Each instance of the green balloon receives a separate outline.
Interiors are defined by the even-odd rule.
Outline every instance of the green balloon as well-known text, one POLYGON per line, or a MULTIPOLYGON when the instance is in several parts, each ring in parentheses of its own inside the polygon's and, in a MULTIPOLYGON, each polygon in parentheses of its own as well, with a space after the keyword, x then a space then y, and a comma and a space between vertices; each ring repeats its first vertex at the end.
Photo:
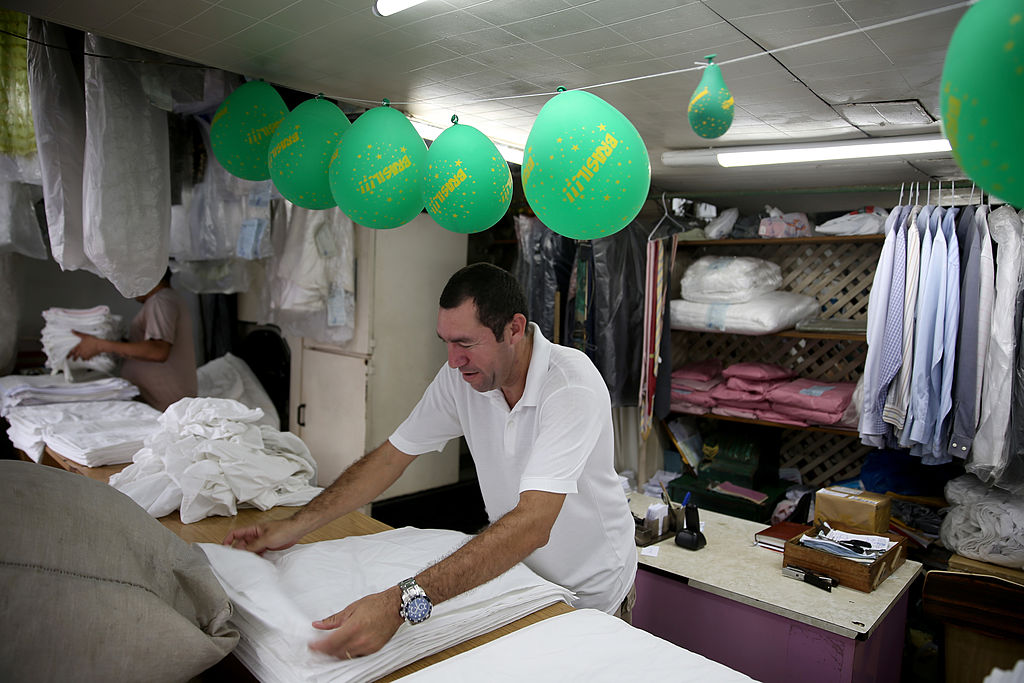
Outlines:
POLYGON ((268 161, 271 177, 276 188, 288 200, 301 207, 311 209, 326 209, 336 206, 330 188, 328 174, 331 156, 339 141, 351 124, 343 112, 332 102, 318 97, 301 103, 281 122, 270 143, 268 154, 268 161))
POLYGON ((552 230, 564 236, 576 239, 594 239, 611 235, 625 227, 639 212, 648 195, 650 183, 650 164, 647 150, 637 130, 627 118, 601 98, 583 90, 559 93, 545 104, 536 119, 527 140, 522 169, 522 181, 527 201, 539 219, 552 230))
POLYGON ((249 81, 233 91, 222 103, 215 114, 211 127, 211 142, 215 159, 231 174, 249 180, 257 181, 269 179, 270 173, 267 162, 267 154, 270 141, 280 123, 288 114, 287 106, 274 87, 264 81, 249 81))
POLYGON ((944 64, 940 93, 941 115, 944 133, 951 144, 954 157, 967 176, 986 190, 1019 207, 1024 205, 1024 127, 1021 123, 1021 113, 1024 109, 1024 7, 1019 0, 981 0, 963 15, 952 36, 944 64))
POLYGON ((441 133, 431 145, 426 156, 427 171, 424 180, 424 197, 427 210, 437 223, 447 230, 458 233, 476 233, 490 228, 504 215, 510 205, 512 192, 512 177, 507 163, 490 139, 480 131, 472 126, 456 124, 441 133))
POLYGON ((733 120, 734 112, 734 100, 725 83, 719 66, 711 62, 716 55, 712 54, 705 57, 708 61, 708 66, 704 69, 704 73, 690 100, 688 107, 688 117, 691 127, 699 136, 709 139, 720 137, 729 129, 733 120))
POLYGON ((336 147, 330 166, 329 182, 331 191, 339 207, 356 223, 375 229, 389 229, 409 223, 423 208, 423 172, 427 150, 423 140, 407 118, 400 112, 385 105, 367 111, 358 118, 336 147))

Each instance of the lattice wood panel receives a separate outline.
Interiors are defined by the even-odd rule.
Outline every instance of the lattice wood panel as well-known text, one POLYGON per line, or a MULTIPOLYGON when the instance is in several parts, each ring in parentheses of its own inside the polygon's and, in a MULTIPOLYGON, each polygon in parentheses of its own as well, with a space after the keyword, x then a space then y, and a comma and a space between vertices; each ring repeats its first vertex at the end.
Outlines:
POLYGON ((854 477, 859 474, 863 458, 872 449, 861 444, 856 437, 808 430, 788 429, 783 431, 780 453, 780 467, 793 467, 801 471, 805 485, 819 486, 854 477))
POLYGON ((792 370, 799 376, 813 378, 831 382, 840 381, 856 381, 862 373, 868 346, 860 341, 809 339, 770 336, 754 336, 707 332, 687 332, 673 330, 673 368, 685 363, 719 357, 725 366, 739 362, 760 362, 777 364, 792 370))

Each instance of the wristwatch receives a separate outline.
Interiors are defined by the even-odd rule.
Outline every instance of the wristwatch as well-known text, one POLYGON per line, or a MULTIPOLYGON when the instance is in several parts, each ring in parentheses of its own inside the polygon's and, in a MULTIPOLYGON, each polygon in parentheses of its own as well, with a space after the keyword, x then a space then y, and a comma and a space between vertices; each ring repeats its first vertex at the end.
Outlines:
POLYGON ((432 603, 426 594, 413 578, 408 578, 398 584, 401 594, 402 605, 399 614, 411 625, 422 623, 431 615, 432 603))

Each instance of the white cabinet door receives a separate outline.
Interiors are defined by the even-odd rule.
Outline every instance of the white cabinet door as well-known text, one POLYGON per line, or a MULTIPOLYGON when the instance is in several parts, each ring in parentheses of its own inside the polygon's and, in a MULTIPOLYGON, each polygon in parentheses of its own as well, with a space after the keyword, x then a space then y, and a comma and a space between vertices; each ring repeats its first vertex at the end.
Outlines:
POLYGON ((300 399, 293 402, 293 429, 308 446, 318 466, 318 482, 320 486, 327 486, 343 471, 364 454, 366 437, 366 359, 306 348, 302 348, 300 399))

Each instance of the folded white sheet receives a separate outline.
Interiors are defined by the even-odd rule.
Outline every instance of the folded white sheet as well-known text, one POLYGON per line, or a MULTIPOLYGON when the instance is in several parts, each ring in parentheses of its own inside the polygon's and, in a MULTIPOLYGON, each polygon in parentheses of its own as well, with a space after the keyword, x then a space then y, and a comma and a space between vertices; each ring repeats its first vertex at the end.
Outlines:
POLYGON ((0 378, 0 416, 6 417, 11 408, 21 406, 87 401, 128 400, 139 394, 138 388, 130 382, 121 378, 109 377, 90 381, 68 382, 62 376, 20 375, 9 375, 0 378))
POLYGON ((411 683, 522 683, 563 683, 567 681, 585 681, 589 683, 618 683, 635 680, 710 683, 752 681, 746 675, 629 625, 617 618, 596 610, 583 609, 549 618, 411 674, 402 680, 411 683))
MULTIPOLYGON (((58 452, 70 458, 69 452, 88 452, 93 448, 100 451, 111 447, 128 452, 124 459, 102 463, 130 462, 135 451, 141 448, 145 435, 157 429, 160 412, 141 402, 117 400, 61 403, 11 407, 6 416, 10 424, 8 434, 14 446, 38 462, 47 443, 58 452), (78 443, 66 448, 61 440, 75 440, 73 435, 82 429, 89 431, 88 443, 78 443), (129 422, 130 437, 121 428, 121 421, 129 422)), ((82 464, 94 466, 72 457, 82 464)))
POLYGON ((309 643, 326 635, 311 626, 312 621, 334 614, 361 597, 391 587, 449 554, 470 538, 456 531, 405 528, 375 534, 297 546, 286 550, 259 555, 214 544, 199 544, 210 560, 214 571, 237 609, 231 623, 242 633, 236 656, 262 681, 366 681, 378 678, 420 658, 499 627, 553 603, 571 599, 571 592, 543 579, 521 564, 490 582, 436 606, 427 622, 416 626, 402 625, 386 646, 374 655, 343 661, 309 650, 309 643))

